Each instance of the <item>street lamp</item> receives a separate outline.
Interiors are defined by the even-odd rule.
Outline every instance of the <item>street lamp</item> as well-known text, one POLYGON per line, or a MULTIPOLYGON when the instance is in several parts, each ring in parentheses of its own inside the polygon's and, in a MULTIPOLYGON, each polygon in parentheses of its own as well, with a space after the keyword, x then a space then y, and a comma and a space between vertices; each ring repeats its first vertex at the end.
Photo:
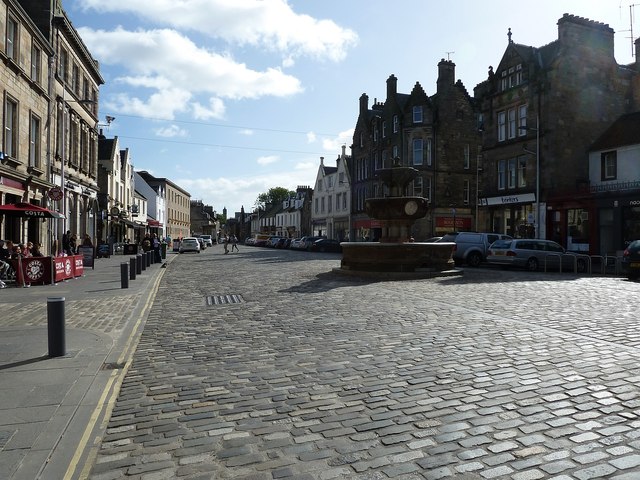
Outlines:
POLYGON ((477 232, 479 229, 478 227, 479 223, 478 221, 480 196, 479 191, 479 178, 482 168, 480 164, 482 156, 478 153, 476 164, 476 184, 475 219, 475 228, 477 232))
MULTIPOLYGON (((539 238, 540 233, 539 229, 540 217, 540 150, 540 137, 539 118, 539 114, 536 114, 536 127, 520 126, 519 129, 524 130, 532 130, 536 132, 536 152, 535 150, 536 160, 536 182, 535 205, 535 238, 539 238)), ((534 152, 526 149, 526 147, 522 149, 527 153, 534 154, 534 152)))

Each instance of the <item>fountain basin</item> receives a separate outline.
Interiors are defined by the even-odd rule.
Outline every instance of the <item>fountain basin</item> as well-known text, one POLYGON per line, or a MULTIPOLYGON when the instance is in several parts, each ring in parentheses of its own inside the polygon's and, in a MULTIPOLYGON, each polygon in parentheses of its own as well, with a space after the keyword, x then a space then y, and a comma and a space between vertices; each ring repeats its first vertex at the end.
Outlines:
POLYGON ((455 244, 450 242, 436 243, 411 242, 403 243, 370 242, 341 242, 343 256, 340 268, 335 271, 348 274, 396 278, 429 278, 437 276, 457 275, 462 273, 456 268, 451 255, 455 244))

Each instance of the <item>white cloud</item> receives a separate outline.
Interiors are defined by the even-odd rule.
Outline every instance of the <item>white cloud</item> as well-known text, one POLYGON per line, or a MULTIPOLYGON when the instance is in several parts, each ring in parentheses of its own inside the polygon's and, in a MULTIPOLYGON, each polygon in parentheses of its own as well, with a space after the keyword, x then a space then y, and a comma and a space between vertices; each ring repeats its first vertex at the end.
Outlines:
POLYGON ((341 154, 343 145, 347 145, 347 156, 350 152, 349 146, 353 143, 353 139, 354 129, 352 128, 339 133, 337 138, 329 139, 323 139, 322 143, 323 149, 327 151, 336 153, 341 154))
POLYGON ((313 132, 309 132, 306 134, 308 143, 314 143, 317 139, 317 137, 315 133, 313 132))
POLYGON ((178 2, 174 0, 111 0, 107 2, 103 0, 83 0, 82 5, 85 10, 92 9, 100 13, 108 13, 133 14, 143 19, 173 28, 189 31, 196 31, 202 34, 222 39, 232 44, 256 46, 265 49, 282 52, 287 59, 296 56, 306 56, 334 61, 344 60, 348 49, 357 44, 358 36, 354 31, 341 27, 331 20, 316 19, 308 15, 295 13, 285 0, 182 0, 178 2))
POLYGON ((218 98, 212 97, 209 102, 209 106, 208 108, 201 105, 200 103, 196 102, 193 105, 194 116, 197 120, 201 120, 220 119, 224 118, 225 110, 225 106, 222 100, 218 98))
POLYGON ((188 132, 185 130, 174 124, 167 127, 160 128, 155 131, 156 135, 162 137, 170 138, 177 137, 184 137, 188 136, 188 132))
MULTIPOLYGON (((281 187, 294 191, 301 185, 311 185, 315 180, 318 165, 313 165, 313 168, 297 170, 274 171, 267 174, 253 177, 247 176, 234 178, 230 177, 200 178, 176 178, 176 183, 189 192, 193 200, 202 200, 205 204, 210 205, 218 212, 222 212, 223 207, 239 209, 243 205, 246 213, 253 211, 254 204, 259 194, 267 192, 270 188, 281 187)), ((229 211, 228 215, 233 215, 235 211, 229 211)))
POLYGON ((270 156, 265 156, 259 157, 256 162, 260 165, 267 165, 272 164, 278 161, 280 157, 272 155, 270 156))
POLYGON ((246 136, 250 136, 254 135, 254 130, 248 129, 241 129, 240 131, 239 129, 239 134, 246 136))
POLYGON ((255 99, 265 96, 287 97, 303 91, 298 78, 285 74, 277 68, 268 68, 263 71, 252 70, 243 63, 237 62, 228 55, 221 55, 195 45, 191 40, 175 31, 164 29, 132 32, 120 28, 110 31, 79 28, 80 34, 94 56, 102 63, 108 65, 117 65, 129 71, 127 75, 113 79, 111 83, 122 83, 137 89, 141 93, 105 99, 118 111, 135 114, 172 119, 175 113, 192 110, 198 119, 220 118, 225 110, 222 98, 237 100, 248 98, 255 99), (193 98, 199 95, 209 95, 209 107, 204 107, 193 98), (147 93, 147 99, 141 98, 147 93))

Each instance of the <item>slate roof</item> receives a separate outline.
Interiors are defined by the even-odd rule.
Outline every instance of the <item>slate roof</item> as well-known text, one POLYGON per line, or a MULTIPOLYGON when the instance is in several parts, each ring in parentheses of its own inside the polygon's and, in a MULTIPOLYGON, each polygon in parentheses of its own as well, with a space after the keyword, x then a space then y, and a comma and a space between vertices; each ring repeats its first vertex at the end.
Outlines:
POLYGON ((589 151, 599 151, 617 148, 618 147, 640 144, 640 112, 629 113, 631 114, 622 115, 590 146, 589 151))

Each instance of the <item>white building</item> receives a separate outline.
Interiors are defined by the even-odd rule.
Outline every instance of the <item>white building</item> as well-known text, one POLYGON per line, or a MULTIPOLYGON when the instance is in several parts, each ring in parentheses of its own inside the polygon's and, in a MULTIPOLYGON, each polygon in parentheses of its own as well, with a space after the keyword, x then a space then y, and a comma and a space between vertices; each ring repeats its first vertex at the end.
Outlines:
POLYGON ((320 157, 320 164, 316 180, 311 213, 312 235, 317 236, 324 236, 342 241, 349 240, 351 203, 350 182, 348 163, 350 159, 345 153, 346 146, 342 146, 342 154, 336 159, 336 167, 331 167, 324 165, 324 157, 320 157))

